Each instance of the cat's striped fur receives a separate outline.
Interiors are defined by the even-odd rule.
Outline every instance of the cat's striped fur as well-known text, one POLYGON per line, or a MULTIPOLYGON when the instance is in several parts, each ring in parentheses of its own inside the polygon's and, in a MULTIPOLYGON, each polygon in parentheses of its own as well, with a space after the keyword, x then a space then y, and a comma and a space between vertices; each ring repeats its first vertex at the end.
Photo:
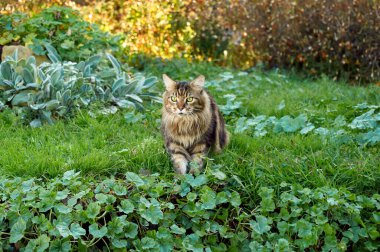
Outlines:
POLYGON ((177 173, 184 174, 187 172, 193 173, 195 167, 203 168, 203 160, 211 148, 218 153, 228 144, 229 136, 225 126, 224 120, 214 100, 207 91, 203 88, 205 80, 204 76, 200 76, 191 82, 182 82, 174 81, 164 74, 163 77, 166 89, 163 95, 162 124, 162 132, 165 139, 166 150, 170 154, 174 168, 177 173))

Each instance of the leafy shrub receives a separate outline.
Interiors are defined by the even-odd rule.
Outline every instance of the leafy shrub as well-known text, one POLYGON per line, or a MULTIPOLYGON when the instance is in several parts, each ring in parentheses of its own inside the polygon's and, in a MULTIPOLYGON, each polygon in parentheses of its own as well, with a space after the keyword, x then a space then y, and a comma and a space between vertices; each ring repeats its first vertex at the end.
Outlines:
POLYGON ((378 1, 355 0, 345 1, 312 0, 300 1, 265 0, 261 1, 247 2, 243 4, 239 1, 222 2, 214 1, 205 1, 204 6, 198 7, 198 2, 193 3, 193 8, 198 17, 195 30, 202 40, 207 39, 219 45, 225 44, 226 39, 229 45, 225 47, 232 59, 236 58, 235 64, 242 66, 255 63, 253 57, 255 52, 270 67, 279 67, 304 69, 312 75, 324 73, 336 78, 343 77, 358 81, 375 81, 380 79, 380 67, 379 63, 380 53, 380 16, 378 15, 380 8, 378 1), (239 51, 245 52, 245 56, 239 57, 239 51))
POLYGON ((51 7, 29 18, 26 14, 15 13, 8 15, 2 15, 0 18, 0 45, 15 44, 21 44, 29 46, 36 55, 45 55, 47 52, 44 46, 45 43, 50 43, 55 47, 64 60, 73 61, 83 60, 91 56, 100 52, 108 52, 117 53, 119 50, 119 43, 120 37, 114 36, 100 30, 96 24, 92 24, 85 21, 80 17, 79 12, 67 7, 51 7))
POLYGON ((123 46, 128 55, 143 53, 149 56, 158 56, 164 58, 181 57, 190 58, 192 54, 192 50, 190 42, 195 33, 191 26, 191 20, 188 20, 185 14, 189 0, 165 1, 156 0, 146 1, 125 0, 121 1, 107 0, 93 4, 91 0, 87 2, 88 6, 84 6, 80 8, 83 13, 91 13, 92 15, 87 19, 91 22, 98 23, 107 30, 114 32, 124 32, 126 36, 123 46))
POLYGON ((347 191, 326 187, 312 190, 282 183, 280 193, 276 198, 273 188, 263 188, 259 189, 260 203, 249 202, 253 207, 242 205, 239 193, 229 189, 226 175, 219 170, 213 170, 211 174, 198 176, 186 175, 168 182, 159 178, 157 174, 142 177, 129 171, 121 178, 101 178, 97 180, 83 177, 73 171, 67 171, 63 175, 47 182, 41 179, 0 178, 0 220, 1 234, 0 247, 5 250, 20 249, 44 251, 49 248, 53 251, 85 250, 86 248, 105 249, 127 248, 129 250, 169 251, 173 250, 210 251, 223 251, 232 250, 253 251, 326 250, 342 251, 365 249, 375 251, 379 248, 380 196, 376 194, 371 197, 356 195, 347 191))
MULTIPOLYGON (((135 64, 143 66, 145 58, 132 55, 142 53, 149 56, 166 58, 175 57, 183 57, 189 59, 203 59, 216 61, 218 64, 249 68, 261 61, 269 67, 295 68, 302 70, 312 75, 326 74, 335 78, 346 78, 360 82, 372 82, 380 80, 380 47, 378 42, 380 34, 380 6, 376 0, 322 1, 313 0, 299 1, 270 0, 258 1, 193 1, 187 0, 167 1, 132 1, 110 0, 97 2, 89 1, 70 1, 63 3, 58 0, 52 0, 47 2, 24 0, 8 4, 10 9, 36 10, 39 5, 49 6, 55 3, 72 6, 80 11, 87 21, 99 23, 106 31, 126 33, 126 37, 122 44, 125 51, 135 64)), ((30 25, 31 31, 49 38, 47 31, 52 32, 50 26, 55 27, 54 8, 44 14, 48 20, 46 28, 39 30, 37 20, 30 25)), ((71 47, 73 41, 75 46, 71 49, 78 49, 83 42, 74 40, 67 36, 68 30, 65 22, 59 20, 65 27, 58 41, 65 47, 71 47)), ((81 21, 76 25, 68 20, 79 32, 71 36, 75 37, 89 24, 81 21)), ((105 45, 110 46, 99 36, 91 35, 105 45)), ((57 47, 61 54, 68 49, 57 47)), ((81 46, 86 49, 92 50, 93 46, 81 46)), ((9 33, 2 36, 7 39, 9 33)), ((111 48, 115 44, 111 41, 111 48)))
POLYGON ((30 125, 35 127, 47 122, 51 124, 55 119, 71 117, 79 109, 86 107, 95 102, 100 102, 105 106, 115 106, 121 108, 131 107, 136 108, 143 108, 142 103, 144 97, 155 100, 159 100, 158 96, 147 91, 158 81, 156 77, 146 78, 142 75, 129 76, 121 67, 119 62, 111 55, 107 54, 107 61, 100 55, 96 55, 78 63, 63 61, 51 45, 45 45, 52 63, 44 63, 38 66, 33 56, 27 59, 18 60, 17 51, 13 57, 9 57, 0 64, 0 107, 9 106, 17 111, 30 125))

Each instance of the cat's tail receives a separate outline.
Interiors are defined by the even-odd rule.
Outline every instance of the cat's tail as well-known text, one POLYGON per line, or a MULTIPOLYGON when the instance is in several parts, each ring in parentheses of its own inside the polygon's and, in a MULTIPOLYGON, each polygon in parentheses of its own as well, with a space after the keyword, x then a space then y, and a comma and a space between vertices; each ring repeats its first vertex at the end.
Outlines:
POLYGON ((224 147, 228 145, 230 137, 230 135, 226 128, 224 120, 220 112, 221 111, 217 111, 216 125, 215 134, 215 138, 214 151, 217 153, 221 152, 224 147))

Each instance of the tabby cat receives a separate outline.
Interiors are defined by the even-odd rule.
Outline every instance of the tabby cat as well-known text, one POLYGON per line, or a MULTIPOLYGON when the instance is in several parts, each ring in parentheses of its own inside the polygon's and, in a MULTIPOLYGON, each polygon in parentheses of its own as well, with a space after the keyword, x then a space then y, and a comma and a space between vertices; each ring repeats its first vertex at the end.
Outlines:
POLYGON ((161 128, 165 141, 166 150, 170 155, 175 171, 180 174, 184 174, 188 172, 193 173, 197 167, 203 169, 204 158, 211 148, 217 153, 228 144, 229 136, 225 126, 224 120, 214 100, 208 92, 204 89, 205 77, 201 75, 191 82, 183 82, 175 81, 164 74, 163 78, 166 90, 163 95, 162 123, 161 128))

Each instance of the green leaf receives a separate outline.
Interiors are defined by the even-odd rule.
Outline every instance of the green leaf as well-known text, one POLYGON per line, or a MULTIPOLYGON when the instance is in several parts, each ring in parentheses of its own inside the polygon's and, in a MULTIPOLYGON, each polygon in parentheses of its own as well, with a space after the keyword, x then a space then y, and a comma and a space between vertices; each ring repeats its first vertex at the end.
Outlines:
POLYGON ((65 39, 67 40, 64 40, 63 44, 62 42, 60 46, 64 49, 71 49, 75 47, 75 42, 71 40, 65 39))
POLYGON ((372 215, 373 219, 375 224, 380 224, 380 212, 373 212, 372 215))
POLYGON ((112 244, 115 248, 126 248, 128 244, 128 241, 123 239, 117 239, 115 238, 111 240, 112 244))
POLYGON ((138 225, 132 222, 126 222, 124 232, 125 230, 125 237, 128 238, 134 239, 137 236, 138 232, 138 225))
POLYGON ((44 44, 44 45, 48 53, 47 55, 52 62, 57 63, 62 61, 61 57, 59 56, 57 51, 56 50, 51 44, 47 43, 44 44))
POLYGON ((71 212, 72 210, 72 208, 65 205, 61 203, 57 204, 54 208, 60 213, 66 214, 71 212))
POLYGON ((63 222, 58 223, 55 227, 56 227, 56 228, 63 238, 65 238, 71 235, 71 233, 69 229, 68 224, 63 222))
POLYGON ((216 197, 216 203, 217 205, 220 204, 228 202, 229 198, 229 195, 224 191, 220 192, 219 192, 216 197))
POLYGON ((188 200, 192 202, 197 198, 197 194, 192 192, 188 193, 186 197, 188 200))
POLYGON ((75 170, 70 170, 68 171, 67 171, 64 173, 62 178, 66 180, 71 180, 76 177, 79 177, 77 176, 81 173, 79 172, 76 173, 75 170))
POLYGON ((339 115, 335 118, 334 122, 334 126, 338 127, 342 127, 346 125, 347 123, 345 119, 345 116, 341 115, 339 115))
POLYGON ((114 69, 118 75, 121 73, 121 67, 119 63, 113 55, 107 53, 106 55, 107 57, 110 61, 114 68, 114 69))
POLYGON ((230 202, 232 206, 236 207, 240 206, 241 202, 240 196, 239 193, 238 193, 234 191, 233 193, 232 191, 230 198, 230 202))
POLYGON ((118 206, 119 211, 120 211, 126 214, 132 213, 134 210, 134 206, 130 200, 126 199, 127 200, 123 200, 120 202, 120 206, 118 206))
POLYGON ((70 227, 70 229, 71 233, 74 238, 74 239, 78 239, 82 236, 86 235, 86 230, 81 227, 78 223, 72 223, 70 227))
POLYGON ((203 249, 204 247, 198 235, 194 234, 190 234, 183 239, 182 243, 185 248, 185 249, 196 252, 203 252, 203 249))
POLYGON ((94 66, 98 64, 102 58, 100 55, 95 55, 93 56, 92 56, 86 60, 85 65, 88 66, 94 66))
POLYGON ((370 131, 359 136, 359 141, 361 144, 365 144, 374 145, 380 142, 380 127, 379 127, 372 131, 370 131))
POLYGON ((21 92, 17 94, 13 97, 11 104, 13 105, 11 106, 19 106, 24 104, 28 102, 30 98, 31 95, 33 95, 29 92, 21 92))
POLYGON ((69 190, 67 189, 66 189, 62 191, 58 191, 57 194, 55 198, 57 200, 62 200, 67 198, 69 194, 69 190))
POLYGON ((30 122, 30 126, 33 128, 37 128, 42 126, 42 123, 40 119, 35 119, 30 122))
POLYGON ((143 251, 144 250, 151 250, 155 248, 158 248, 158 246, 157 242, 153 239, 149 237, 145 237, 141 239, 141 243, 143 251))
POLYGON ((275 246, 275 251, 290 251, 290 246, 289 241, 283 238, 280 238, 275 246))
POLYGON ((211 170, 212 175, 218 179, 221 180, 225 180, 226 178, 227 177, 225 173, 219 170, 211 170))
POLYGON ((211 189, 209 187, 205 186, 202 190, 202 192, 200 198, 200 199, 202 203, 202 209, 214 209, 216 206, 216 196, 215 192, 211 189))
POLYGON ((54 110, 59 107, 60 103, 58 100, 51 100, 47 102, 46 101, 45 106, 46 110, 54 110))
POLYGON ((313 227, 312 223, 309 222, 303 219, 302 219, 298 221, 297 220, 296 227, 298 234, 298 236, 302 238, 309 236, 312 234, 312 227, 313 227))
POLYGON ((25 68, 24 68, 22 72, 23 77, 26 84, 31 83, 32 83, 36 82, 32 73, 29 69, 25 68))
POLYGON ((159 205, 155 205, 151 204, 148 208, 140 208, 139 211, 142 217, 153 224, 158 224, 159 220, 163 219, 163 213, 161 210, 159 205))
POLYGON ((127 194, 127 190, 126 187, 122 186, 123 185, 116 184, 114 187, 114 191, 116 195, 121 196, 123 196, 127 194))
POLYGON ((309 123, 305 126, 305 127, 301 129, 300 133, 301 135, 305 135, 312 131, 315 127, 313 124, 309 123))
POLYGON ((28 244, 28 245, 25 250, 27 251, 30 250, 40 252, 45 251, 49 246, 50 239, 46 234, 42 234, 36 239, 30 240, 28 244))
POLYGON ((307 118, 307 116, 303 114, 302 114, 295 118, 294 119, 289 116, 288 115, 281 118, 275 124, 274 129, 273 129, 275 133, 285 132, 288 133, 296 132, 298 130, 306 126, 307 118))
POLYGON ((96 201, 102 204, 107 203, 108 195, 101 193, 99 193, 95 195, 95 198, 98 200, 96 201))
POLYGON ((107 233, 108 230, 106 226, 103 226, 103 227, 99 229, 98 225, 97 223, 93 223, 93 224, 89 226, 89 233, 95 238, 100 238, 104 237, 107 233))
POLYGON ((375 109, 372 109, 367 112, 355 118, 348 126, 353 129, 372 129, 376 127, 376 120, 372 117, 373 113, 374 115, 375 109))
POLYGON ((250 225, 253 230, 254 231, 261 235, 269 231, 270 229, 270 224, 272 223, 271 219, 269 219, 261 215, 257 215, 259 216, 256 216, 256 221, 250 221, 250 225))
POLYGON ((99 204, 95 202, 93 202, 89 204, 85 212, 86 212, 87 217, 91 219, 93 219, 97 217, 100 212, 101 208, 99 204))
POLYGON ((289 224, 287 222, 281 221, 277 223, 277 227, 281 235, 284 235, 289 229, 289 224))
POLYGON ((108 232, 109 235, 114 236, 123 232, 123 229, 125 225, 125 221, 124 218, 118 217, 114 217, 110 222, 109 221, 107 226, 108 232))
POLYGON ((24 237, 24 233, 26 229, 26 223, 22 217, 18 218, 17 222, 14 223, 11 228, 9 240, 10 243, 15 243, 22 239, 24 237))
POLYGON ((57 240, 53 240, 50 244, 49 252, 68 252, 72 250, 70 241, 57 240))
POLYGON ((145 184, 143 180, 140 177, 140 176, 135 173, 131 172, 127 172, 126 175, 125 173, 127 181, 129 181, 133 183, 138 187, 143 186, 145 184))
POLYGON ((178 227, 176 224, 173 224, 170 228, 172 232, 172 233, 176 234, 181 235, 186 233, 186 229, 178 227))
POLYGON ((252 241, 251 243, 250 241, 249 247, 251 251, 259 251, 257 252, 267 251, 265 250, 263 245, 256 241, 252 241))
POLYGON ((12 80, 12 71, 13 73, 10 63, 6 61, 7 62, 2 62, 0 65, 0 70, 2 78, 6 79, 7 80, 12 80))
POLYGON ((151 87, 158 82, 158 81, 157 77, 153 76, 151 77, 149 77, 144 80, 143 88, 146 89, 151 87))
MULTIPOLYGON (((197 176, 193 179, 189 179, 187 182, 194 188, 198 187, 207 183, 208 181, 207 177, 205 176, 207 175, 202 174, 198 176, 197 176)), ((189 176, 188 173, 187 176, 189 176)))

